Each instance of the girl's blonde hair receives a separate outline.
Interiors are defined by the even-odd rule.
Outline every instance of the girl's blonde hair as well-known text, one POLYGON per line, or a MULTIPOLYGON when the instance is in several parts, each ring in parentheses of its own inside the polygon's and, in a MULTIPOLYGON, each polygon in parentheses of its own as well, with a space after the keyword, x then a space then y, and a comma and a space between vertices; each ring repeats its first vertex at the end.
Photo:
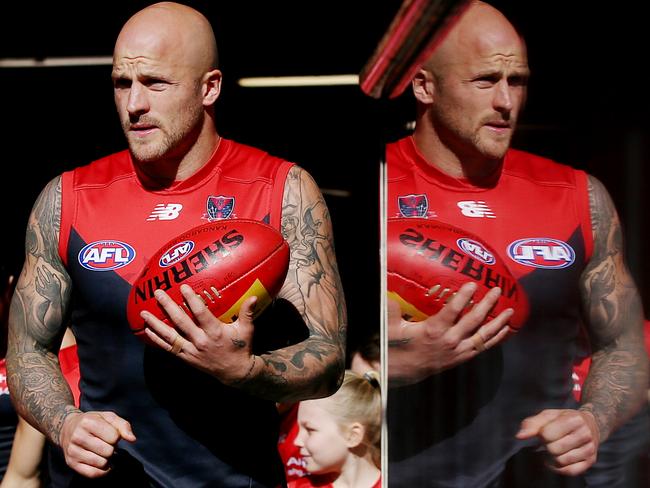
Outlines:
POLYGON ((323 408, 330 413, 341 427, 357 422, 365 426, 365 435, 364 442, 370 449, 373 461, 379 468, 380 464, 382 406, 379 377, 378 373, 371 370, 362 376, 350 370, 346 370, 343 382, 338 391, 326 399, 323 408))

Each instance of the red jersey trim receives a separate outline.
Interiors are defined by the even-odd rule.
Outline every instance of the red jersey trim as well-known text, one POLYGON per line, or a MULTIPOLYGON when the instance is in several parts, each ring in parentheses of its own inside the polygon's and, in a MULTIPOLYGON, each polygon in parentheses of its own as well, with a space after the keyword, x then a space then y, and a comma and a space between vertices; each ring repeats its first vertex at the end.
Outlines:
POLYGON ((578 210, 580 218, 581 226, 585 249, 585 262, 589 262, 593 254, 593 249, 594 245, 592 228, 591 213, 589 198, 588 181, 588 175, 584 172, 579 170, 575 170, 576 176, 576 185, 580 199, 578 202, 578 210))
POLYGON ((274 185, 272 190, 270 220, 269 225, 279 230, 281 225, 282 208, 282 204, 284 196, 284 190, 288 173, 295 163, 285 161, 278 167, 274 181, 274 185))
POLYGON ((63 200, 69 196, 75 201, 73 187, 73 171, 62 173, 60 180, 61 186, 61 207, 58 254, 64 266, 68 267, 67 251, 69 240, 71 225, 76 208, 76 202, 69 203, 63 200))

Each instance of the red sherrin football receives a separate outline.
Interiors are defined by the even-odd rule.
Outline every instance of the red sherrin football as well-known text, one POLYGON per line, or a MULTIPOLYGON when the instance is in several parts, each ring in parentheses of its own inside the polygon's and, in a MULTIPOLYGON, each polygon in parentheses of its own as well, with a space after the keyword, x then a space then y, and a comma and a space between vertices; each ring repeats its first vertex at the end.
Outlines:
POLYGON ((507 308, 512 307, 515 312, 508 323, 512 329, 519 329, 528 317, 528 301, 524 291, 513 276, 498 253, 477 236, 444 222, 419 218, 394 218, 387 221, 387 285, 388 295, 400 304, 404 319, 412 321, 419 321, 438 312, 465 282, 474 281, 479 285, 471 303, 463 313, 481 300, 490 289, 497 286, 501 287, 502 294, 497 303, 490 312, 486 320, 490 320, 507 308))
POLYGON ((139 315, 145 309, 172 326, 153 294, 156 289, 163 289, 176 302, 191 314, 180 292, 180 285, 187 284, 202 298, 211 312, 223 322, 229 323, 236 320, 242 302, 253 294, 258 297, 255 312, 256 317, 275 297, 283 284, 288 270, 289 256, 289 247, 279 231, 261 222, 243 219, 226 219, 200 225, 187 231, 165 244, 152 257, 132 286, 127 305, 127 317, 131 328, 141 339, 146 340, 144 320, 139 315))

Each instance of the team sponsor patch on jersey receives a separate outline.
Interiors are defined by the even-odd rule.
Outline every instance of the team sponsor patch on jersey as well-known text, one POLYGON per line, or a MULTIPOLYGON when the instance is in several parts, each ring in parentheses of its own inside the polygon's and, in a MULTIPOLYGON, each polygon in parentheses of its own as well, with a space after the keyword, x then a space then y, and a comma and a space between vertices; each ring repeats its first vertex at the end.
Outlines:
POLYGON ((496 260, 495 256, 491 253, 480 243, 474 240, 467 238, 461 238, 456 241, 458 246, 467 253, 481 262, 489 265, 494 264, 496 260))
POLYGON ((229 196, 214 196, 210 195, 207 200, 206 205, 207 217, 208 221, 227 219, 232 215, 235 204, 235 197, 229 196))
POLYGON ((89 244, 82 248, 78 255, 78 260, 81 266, 92 271, 108 271, 124 267, 134 260, 136 253, 134 248, 128 244, 120 241, 112 240, 101 240, 89 244))
POLYGON ((398 205, 400 213, 403 217, 426 217, 428 209, 428 200, 426 194, 409 194, 411 195, 398 196, 398 205))
POLYGON ((189 240, 178 243, 173 246, 162 255, 159 261, 160 267, 167 267, 172 265, 178 262, 187 256, 193 250, 195 246, 194 242, 189 240))
POLYGON ((512 242, 508 247, 508 254, 514 261, 526 266, 549 269, 558 269, 565 268, 572 265, 575 260, 575 252, 571 246, 560 240, 548 238, 525 238, 512 242))

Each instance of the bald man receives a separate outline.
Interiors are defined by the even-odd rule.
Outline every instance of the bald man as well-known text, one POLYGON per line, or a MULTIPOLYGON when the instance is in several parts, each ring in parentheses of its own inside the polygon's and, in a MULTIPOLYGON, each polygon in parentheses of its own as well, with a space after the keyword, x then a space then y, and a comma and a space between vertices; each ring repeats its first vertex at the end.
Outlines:
POLYGON ((570 485, 595 462, 598 445, 641 406, 649 368, 643 352, 642 308, 638 292, 624 261, 621 227, 615 208, 603 185, 591 176, 555 162, 509 147, 526 97, 529 74, 526 47, 520 35, 498 10, 475 0, 413 80, 412 87, 418 108, 414 134, 388 145, 388 217, 414 217, 445 221, 479 236, 504 258, 530 302, 530 317, 518 333, 512 334, 508 326, 511 309, 486 322, 486 313, 499 298, 501 289, 495 288, 467 314, 461 316, 477 286, 466 283, 439 313, 417 323, 403 320, 398 303, 390 302, 388 366, 390 388, 388 402, 389 486, 482 487, 570 485), (585 321, 594 350, 594 368, 588 376, 581 405, 574 401, 569 380, 580 322, 585 321), (508 463, 518 452, 516 467, 508 463))
POLYGON ((201 487, 280 486, 284 481, 282 465, 276 449, 279 419, 274 404, 326 396, 338 389, 344 370, 346 311, 334 252, 332 227, 324 199, 309 174, 299 166, 219 136, 215 127, 215 103, 220 93, 222 75, 218 68, 215 36, 205 16, 182 4, 163 2, 142 9, 126 22, 115 43, 112 75, 115 103, 129 148, 55 177, 36 200, 28 222, 25 263, 11 304, 8 364, 10 389, 19 412, 58 446, 67 466, 54 462, 53 486, 128 486, 201 487), (228 218, 261 220, 279 230, 290 244, 290 269, 274 308, 263 316, 274 332, 253 340, 253 297, 244 302, 238 319, 232 324, 221 323, 186 284, 181 291, 193 314, 185 314, 162 289, 154 294, 172 322, 173 328, 144 312, 148 347, 131 333, 125 313, 130 286, 159 246, 196 225, 228 218), (79 345, 82 396, 80 408, 75 407, 55 354, 69 317, 79 345), (280 308, 302 318, 305 340, 289 342, 283 335, 283 321, 273 313, 280 308))

